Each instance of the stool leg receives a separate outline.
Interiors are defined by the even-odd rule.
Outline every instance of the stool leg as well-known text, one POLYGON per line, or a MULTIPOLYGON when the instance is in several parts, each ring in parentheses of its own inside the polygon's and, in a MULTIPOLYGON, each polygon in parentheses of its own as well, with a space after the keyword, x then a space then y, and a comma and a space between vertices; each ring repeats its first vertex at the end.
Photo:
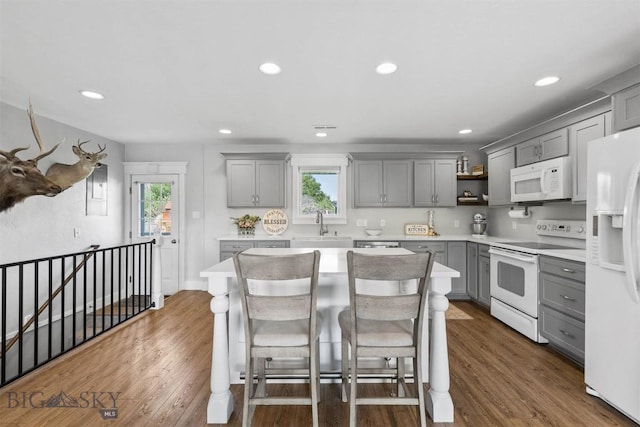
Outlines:
POLYGON ((341 390, 342 402, 348 402, 348 393, 347 386, 348 388, 349 370, 349 345, 347 341, 343 335, 341 343, 341 354, 342 376, 342 385, 341 390))

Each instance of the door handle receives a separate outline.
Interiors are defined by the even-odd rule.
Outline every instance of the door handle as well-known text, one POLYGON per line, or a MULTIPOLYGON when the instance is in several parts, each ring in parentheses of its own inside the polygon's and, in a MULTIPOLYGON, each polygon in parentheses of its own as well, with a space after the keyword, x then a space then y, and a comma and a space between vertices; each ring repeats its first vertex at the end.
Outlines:
POLYGON ((172 244, 176 244, 177 242, 177 240, 176 239, 172 239, 171 242, 172 244))

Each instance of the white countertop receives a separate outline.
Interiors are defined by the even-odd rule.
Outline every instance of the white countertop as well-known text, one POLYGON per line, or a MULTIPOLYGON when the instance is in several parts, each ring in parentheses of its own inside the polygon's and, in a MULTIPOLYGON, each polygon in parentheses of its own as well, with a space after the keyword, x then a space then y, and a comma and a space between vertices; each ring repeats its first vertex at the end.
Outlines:
MULTIPOLYGON (((347 273, 346 253, 349 249, 359 253, 368 254, 386 254, 390 255, 399 254, 408 254, 413 252, 406 249, 398 248, 319 248, 321 253, 320 264, 320 271, 321 275, 329 275, 338 274, 343 275, 347 273)), ((200 273, 200 277, 235 277, 235 271, 233 263, 233 259, 230 258, 205 270, 200 273)), ((246 251, 245 253, 254 254, 274 254, 272 255, 307 253, 313 249, 299 248, 254 248, 246 251)), ((461 277, 459 272, 436 262, 434 264, 431 277, 448 277, 450 278, 461 277)))
MULTIPOLYGON (((338 236, 350 238, 355 241, 409 241, 413 240, 420 241, 465 241, 490 245, 497 242, 512 242, 516 244, 519 242, 532 241, 532 239, 524 239, 508 238, 493 236, 476 237, 469 234, 445 234, 434 237, 424 236, 408 236, 403 234, 389 235, 382 235, 376 236, 338 236)), ((586 262, 586 249, 571 248, 569 249, 556 249, 536 250, 538 254, 543 255, 581 262, 586 262)), ((308 236, 286 235, 275 236, 265 235, 259 235, 248 237, 243 237, 235 235, 231 235, 218 237, 218 241, 241 240, 290 240, 294 238, 302 239, 308 236)))

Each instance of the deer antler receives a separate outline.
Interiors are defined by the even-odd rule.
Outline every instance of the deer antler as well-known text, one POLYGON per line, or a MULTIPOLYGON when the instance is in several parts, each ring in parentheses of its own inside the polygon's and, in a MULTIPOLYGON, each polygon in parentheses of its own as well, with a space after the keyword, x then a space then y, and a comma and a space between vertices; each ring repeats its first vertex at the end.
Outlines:
POLYGON ((28 113, 30 120, 32 131, 38 145, 40 149, 40 154, 31 160, 37 163, 37 161, 47 156, 57 149, 60 144, 60 142, 51 149, 49 151, 45 151, 45 147, 40 135, 35 119, 31 102, 29 102, 29 106, 28 113))
POLYGON ((8 152, 3 150, 0 150, 0 155, 4 156, 7 160, 12 160, 16 158, 17 157, 16 155, 19 151, 23 151, 28 149, 28 147, 19 147, 13 149, 8 152))

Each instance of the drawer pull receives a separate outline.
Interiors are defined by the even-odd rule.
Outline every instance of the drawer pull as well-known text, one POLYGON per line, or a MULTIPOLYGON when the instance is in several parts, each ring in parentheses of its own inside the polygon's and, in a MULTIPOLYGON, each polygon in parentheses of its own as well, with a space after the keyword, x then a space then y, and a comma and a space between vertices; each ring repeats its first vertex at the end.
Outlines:
POLYGON ((576 299, 566 295, 561 295, 563 294, 559 295, 565 300, 573 302, 577 301, 576 300, 576 299))
POLYGON ((577 272, 576 271, 571 269, 566 268, 562 268, 563 271, 569 273, 573 274, 577 272))
POLYGON ((576 337, 572 334, 564 330, 560 329, 559 331, 565 336, 573 339, 574 338, 576 337))

